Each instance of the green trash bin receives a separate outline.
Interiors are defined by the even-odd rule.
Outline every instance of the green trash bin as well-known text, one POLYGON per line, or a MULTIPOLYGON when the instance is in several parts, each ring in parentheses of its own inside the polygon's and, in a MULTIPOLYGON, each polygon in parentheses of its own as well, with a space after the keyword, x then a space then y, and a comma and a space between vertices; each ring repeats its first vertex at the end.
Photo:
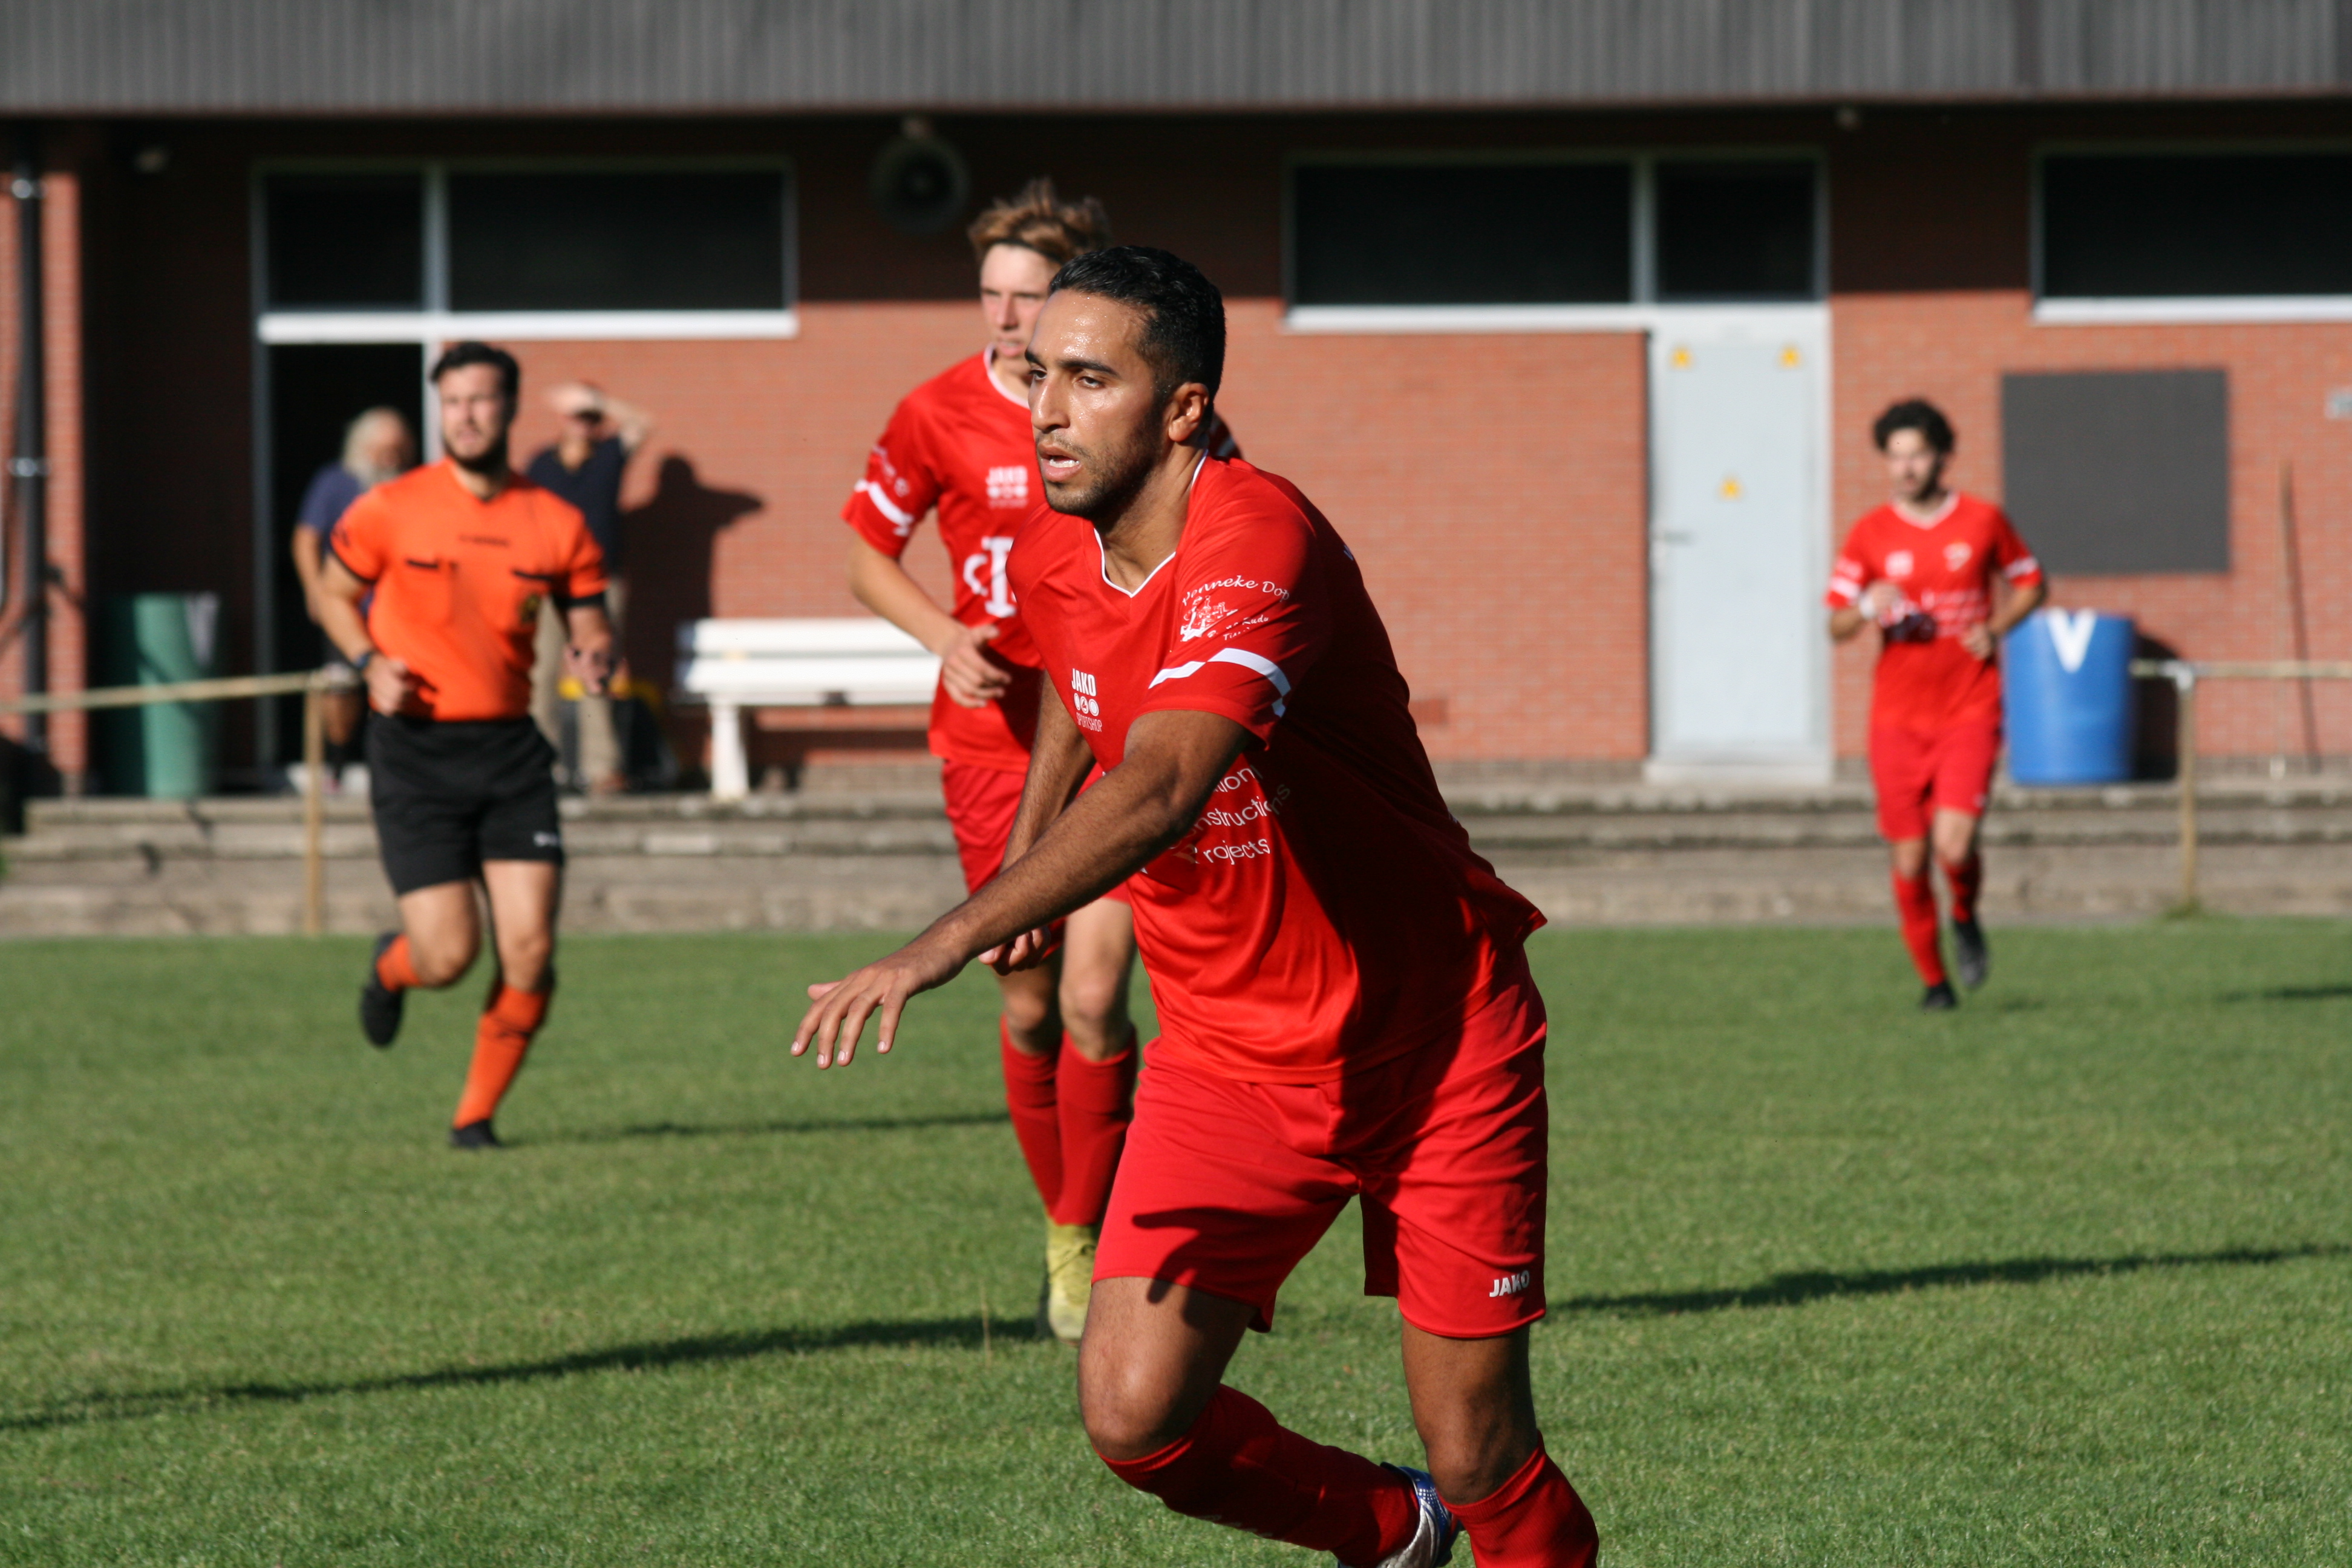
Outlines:
MULTIPOLYGON (((219 703, 150 703, 137 708, 101 710, 98 714, 103 774, 109 794, 187 800, 216 793, 219 703)), ((211 594, 146 594, 109 597, 101 602, 98 642, 99 684, 106 687, 163 684, 213 678, 216 672, 218 595, 211 594)))

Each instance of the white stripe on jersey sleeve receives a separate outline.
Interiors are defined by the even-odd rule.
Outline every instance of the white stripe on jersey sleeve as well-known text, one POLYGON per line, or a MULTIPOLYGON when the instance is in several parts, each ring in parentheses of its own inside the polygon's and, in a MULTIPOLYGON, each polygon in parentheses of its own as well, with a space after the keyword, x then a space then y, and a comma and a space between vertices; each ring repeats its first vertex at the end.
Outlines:
POLYGON ((871 479, 862 479, 855 486, 853 493, 865 492, 876 507, 902 531, 911 527, 915 521, 914 517, 893 503, 880 485, 871 479))
POLYGON ((1272 712, 1278 718, 1286 713, 1286 700, 1292 689, 1291 681, 1278 665, 1250 651, 1229 647, 1220 651, 1207 659, 1163 668, 1153 677, 1149 688, 1154 688, 1165 681, 1191 677, 1210 663, 1229 663, 1242 666, 1265 678, 1275 688, 1278 700, 1272 705, 1272 712))
POLYGON ((2039 573, 2041 569, 2037 559, 2028 554, 2004 568, 2004 574, 2013 580, 2027 575, 2039 573))

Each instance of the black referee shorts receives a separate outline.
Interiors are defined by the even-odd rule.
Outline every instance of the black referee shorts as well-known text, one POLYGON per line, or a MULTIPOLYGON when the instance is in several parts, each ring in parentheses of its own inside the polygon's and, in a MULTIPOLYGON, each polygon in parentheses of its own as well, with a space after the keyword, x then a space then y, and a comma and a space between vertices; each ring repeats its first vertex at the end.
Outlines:
POLYGON ((554 752, 530 718, 457 722, 373 713, 365 733, 370 795, 383 861, 396 896, 444 883, 477 879, 486 860, 562 862, 562 834, 553 774, 554 752))

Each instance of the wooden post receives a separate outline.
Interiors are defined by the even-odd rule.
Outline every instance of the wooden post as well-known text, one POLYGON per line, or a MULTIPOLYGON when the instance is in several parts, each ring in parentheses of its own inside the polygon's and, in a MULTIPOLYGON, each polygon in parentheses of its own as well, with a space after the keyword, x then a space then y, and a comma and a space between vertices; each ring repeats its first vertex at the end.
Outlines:
POLYGON ((319 936, 324 930, 323 809, 324 776, 323 690, 315 680, 303 691, 304 821, 304 886, 303 929, 305 935, 319 936))
POLYGON ((2180 863, 2181 884, 2179 913, 2195 913, 2199 904, 2197 789, 2196 671, 2185 663, 2176 668, 2175 678, 2178 699, 2178 778, 2179 795, 2181 857, 2180 863))

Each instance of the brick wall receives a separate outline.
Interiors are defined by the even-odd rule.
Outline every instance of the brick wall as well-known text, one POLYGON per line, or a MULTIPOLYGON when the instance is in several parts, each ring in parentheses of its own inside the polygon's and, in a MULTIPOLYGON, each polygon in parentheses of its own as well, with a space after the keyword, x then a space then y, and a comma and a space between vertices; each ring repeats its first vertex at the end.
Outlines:
MULTIPOLYGON (((50 468, 45 507, 47 553, 61 580, 61 591, 51 591, 47 608, 47 647, 50 690, 71 691, 85 689, 88 639, 83 428, 83 377, 79 147, 52 137, 44 149, 42 255, 45 300, 46 450, 50 468)), ((0 200, 0 441, 14 457, 20 343, 21 275, 17 266, 18 204, 12 195, 0 200)), ((13 635, 32 589, 16 483, 10 476, 0 514, 5 516, 9 570, 5 626, 13 635)), ((89 766, 87 720, 81 713, 52 714, 48 725, 50 763, 76 788, 89 766)), ((26 688, 23 637, 14 635, 0 659, 0 694, 21 695, 26 688)), ((22 739, 26 721, 15 716, 0 721, 9 737, 22 739)))
MULTIPOLYGON (((1433 754, 1446 759, 1642 756, 1647 742, 1641 340, 1631 334, 1503 337, 1323 337, 1284 333, 1277 300, 1234 300, 1224 411, 1252 459, 1298 482, 1351 542, 1391 628, 1433 754)), ((861 613, 845 587, 841 507, 896 399, 982 341, 977 310, 961 303, 809 304, 798 340, 766 343, 535 343, 517 345, 531 395, 516 437, 520 454, 553 439, 555 422, 536 392, 581 375, 656 412, 662 426, 629 475, 632 658, 650 675, 667 671, 675 624, 696 616, 826 616, 861 613)), ((945 597, 946 561, 928 529, 908 558, 919 579, 945 597)))

